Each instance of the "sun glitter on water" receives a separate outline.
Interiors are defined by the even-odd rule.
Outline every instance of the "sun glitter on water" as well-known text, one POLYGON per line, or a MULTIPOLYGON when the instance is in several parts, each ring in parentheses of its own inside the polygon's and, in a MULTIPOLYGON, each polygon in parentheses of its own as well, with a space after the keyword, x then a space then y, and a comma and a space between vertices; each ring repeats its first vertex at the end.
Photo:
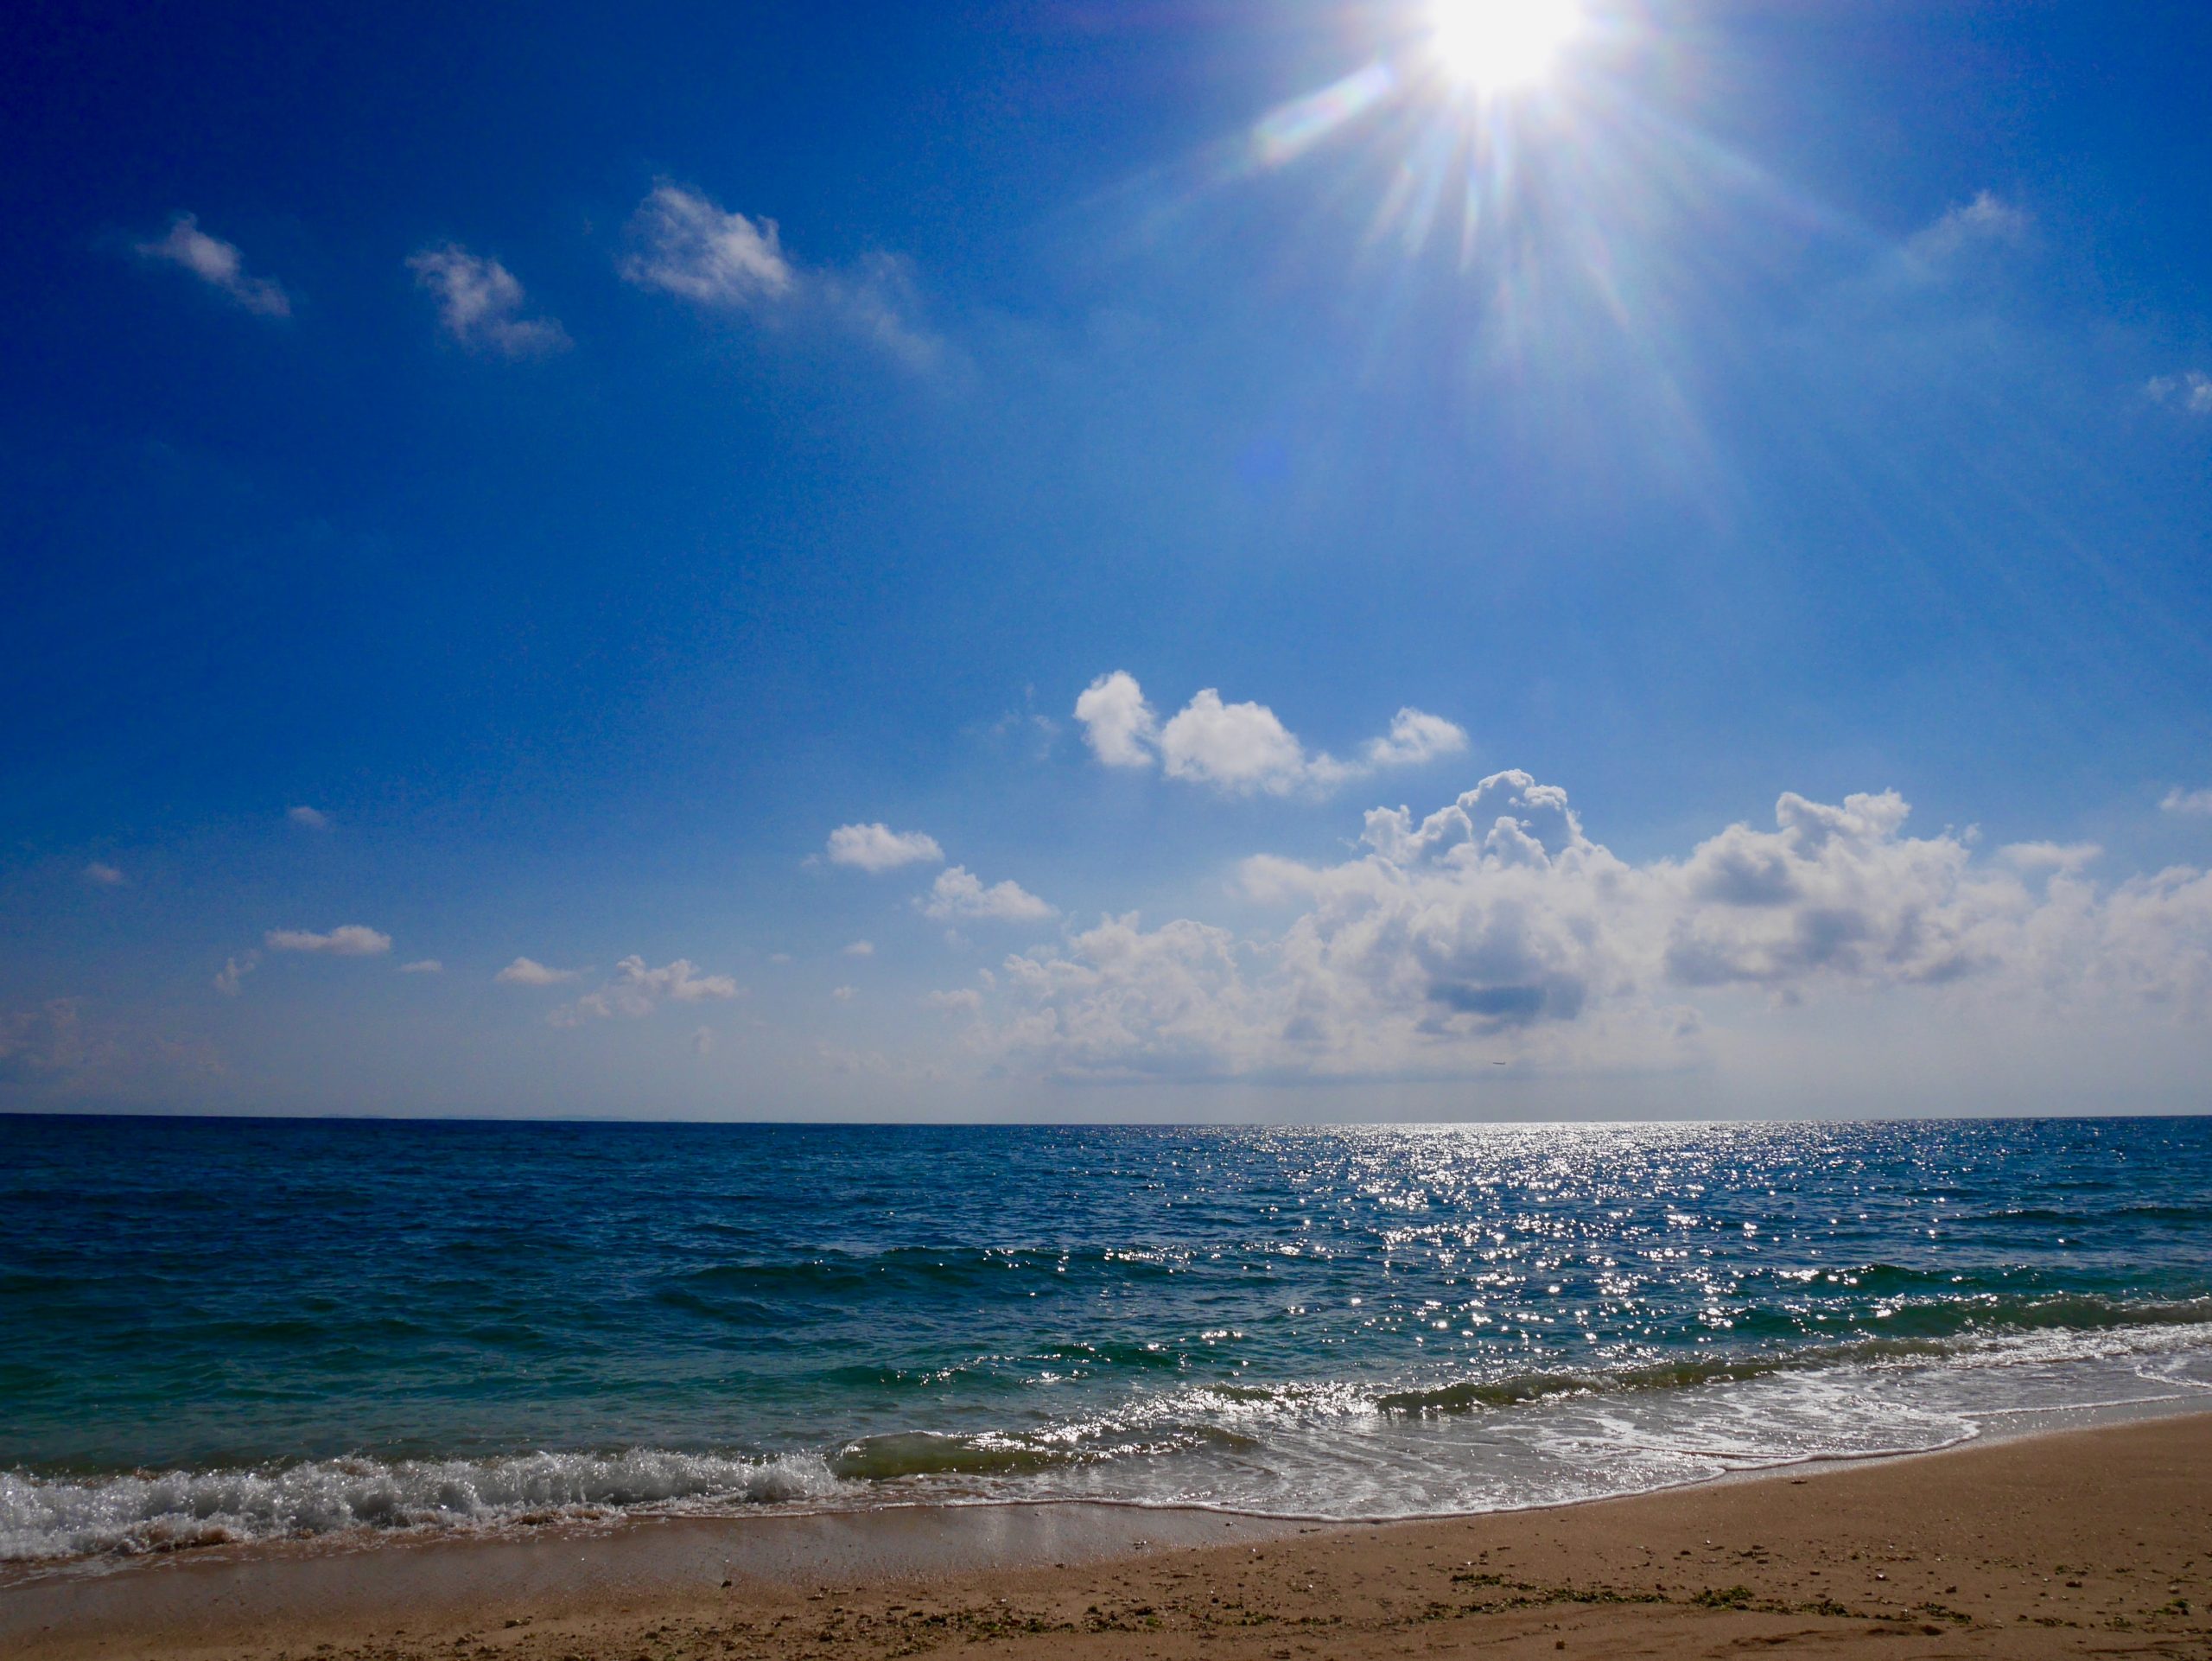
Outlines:
POLYGON ((1582 30, 1586 21, 1579 0, 1432 0, 1430 10, 1431 45, 1445 73, 1456 85, 1485 96, 1514 92, 1538 85, 1547 79, 1564 52, 1582 30))

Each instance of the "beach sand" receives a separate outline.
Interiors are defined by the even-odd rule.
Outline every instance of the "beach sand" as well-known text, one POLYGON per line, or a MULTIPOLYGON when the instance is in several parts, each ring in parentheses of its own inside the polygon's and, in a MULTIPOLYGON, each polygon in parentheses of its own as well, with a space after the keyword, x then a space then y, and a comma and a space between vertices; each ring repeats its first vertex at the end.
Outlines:
POLYGON ((2212 1415, 2070 1431, 1875 1463, 1801 1467, 1759 1479, 1549 1510, 1347 1529, 1081 1505, 918 1510, 841 1518, 644 1521, 591 1535, 165 1562, 98 1576, 48 1578, 0 1589, 0 1651, 21 1660, 200 1655, 290 1660, 495 1657, 505 1661, 669 1661, 696 1657, 1345 1658, 1418 1656, 2212 1656, 2212 1415))

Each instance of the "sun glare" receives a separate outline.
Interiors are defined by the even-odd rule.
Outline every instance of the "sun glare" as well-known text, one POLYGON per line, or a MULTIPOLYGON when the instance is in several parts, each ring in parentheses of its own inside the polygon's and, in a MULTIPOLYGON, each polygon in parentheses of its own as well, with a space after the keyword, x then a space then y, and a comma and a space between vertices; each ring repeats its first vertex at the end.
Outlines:
POLYGON ((1579 0, 1432 0, 1430 10, 1433 48, 1445 72, 1455 83, 1485 95, 1515 92, 1542 81, 1585 22, 1579 0))

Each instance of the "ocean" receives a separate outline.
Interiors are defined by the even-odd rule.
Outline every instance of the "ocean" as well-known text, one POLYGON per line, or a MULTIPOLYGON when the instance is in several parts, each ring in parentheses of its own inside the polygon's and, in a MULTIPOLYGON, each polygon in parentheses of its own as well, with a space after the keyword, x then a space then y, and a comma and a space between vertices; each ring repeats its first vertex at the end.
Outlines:
POLYGON ((0 1560, 19 1574, 217 1543, 511 1529, 639 1511, 722 1513, 1070 1498, 1341 1519, 1527 1506, 1667 1486, 1783 1463, 1940 1447, 2024 1425, 2212 1404, 2212 1120, 1224 1129, 797 1127, 0 1117, 0 1560))

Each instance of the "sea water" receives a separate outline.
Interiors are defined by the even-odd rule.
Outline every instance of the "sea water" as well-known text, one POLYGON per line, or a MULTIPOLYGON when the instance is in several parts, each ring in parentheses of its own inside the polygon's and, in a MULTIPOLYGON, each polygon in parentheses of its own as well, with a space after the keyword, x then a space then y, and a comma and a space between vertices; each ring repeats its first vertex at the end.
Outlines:
POLYGON ((1350 1519, 1520 1506, 1656 1487, 1784 1462, 1930 1448, 2057 1416, 2212 1407, 2212 1120, 1275 1129, 849 1128, 0 1117, 0 1561, 22 1567, 253 1539, 499 1528, 641 1510, 709 1512, 1072 1498, 1350 1519))

